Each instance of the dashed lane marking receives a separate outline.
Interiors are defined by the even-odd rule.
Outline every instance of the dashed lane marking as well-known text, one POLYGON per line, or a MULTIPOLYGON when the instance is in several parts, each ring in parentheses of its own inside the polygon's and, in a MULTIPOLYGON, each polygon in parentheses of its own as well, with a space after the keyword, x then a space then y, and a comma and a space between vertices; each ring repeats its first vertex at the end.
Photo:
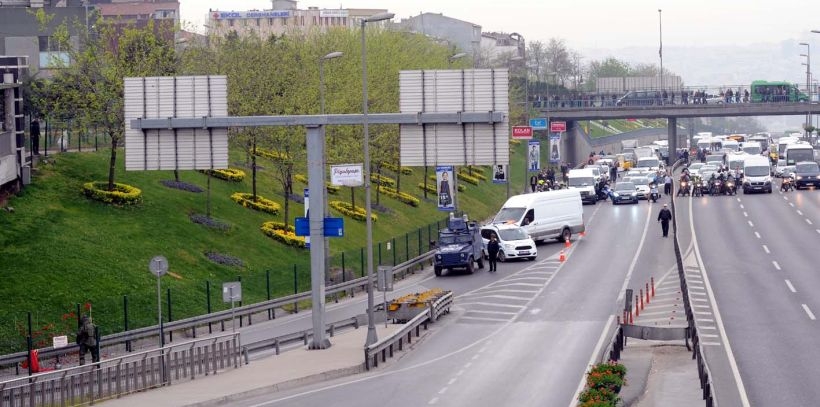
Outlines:
POLYGON ((813 224, 811 220, 807 218, 808 219, 805 219, 806 222, 810 225, 812 225, 813 224))
POLYGON ((806 304, 801 304, 803 309, 811 320, 816 320, 816 318, 815 316, 806 304))
POLYGON ((452 378, 448 383, 448 385, 451 385, 456 382, 457 379, 456 378, 452 378))
POLYGON ((772 261, 773 265, 777 270, 781 270, 781 268, 777 261, 772 261))
POLYGON ((435 397, 431 399, 428 403, 428 404, 433 405, 437 403, 438 401, 438 397, 435 397))
POLYGON ((459 320, 465 320, 477 321, 492 322, 496 322, 500 323, 509 321, 509 319, 488 318, 484 317, 478 317, 466 316, 460 316, 459 320))
POLYGON ((756 230, 755 235, 758 239, 761 239, 761 234, 760 236, 759 231, 758 233, 756 230))
POLYGON ((770 251, 768 247, 766 246, 768 245, 762 245, 763 248, 766 253, 766 254, 770 254, 770 251))
POLYGON ((748 213, 744 211, 743 213, 744 217, 748 217, 748 213))
POLYGON ((797 211, 796 209, 797 214, 801 216, 803 216, 803 212, 802 211, 798 209, 797 211))
POLYGON ((820 229, 816 229, 816 231, 819 235, 820 233, 820 229))
POLYGON ((750 227, 754 227, 754 223, 753 225, 752 221, 748 221, 748 223, 750 227))
POLYGON ((525 308, 523 305, 505 304, 500 303, 480 302, 458 302, 458 307, 462 308, 466 305, 482 306, 499 307, 519 309, 525 308))
POLYGON ((746 209, 745 208, 743 204, 740 204, 740 208, 742 209, 746 209))
POLYGON ((794 203, 790 203, 788 204, 792 207, 795 207, 795 204, 794 203))
POLYGON ((789 289, 792 293, 796 293, 796 290, 790 281, 791 280, 786 279, 785 282, 785 283, 789 289))
POLYGON ((699 334, 700 337, 704 337, 713 338, 719 337, 719 335, 715 334, 699 334))
POLYGON ((721 346, 721 343, 717 342, 700 342, 700 345, 705 346, 721 346))

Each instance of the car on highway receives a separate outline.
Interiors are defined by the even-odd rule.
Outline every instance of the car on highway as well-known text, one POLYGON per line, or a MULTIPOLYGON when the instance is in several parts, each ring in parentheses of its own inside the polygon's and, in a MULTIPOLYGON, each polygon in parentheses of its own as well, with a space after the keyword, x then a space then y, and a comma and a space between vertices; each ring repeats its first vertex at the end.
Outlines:
POLYGON ((500 248, 498 255, 498 260, 502 262, 513 259, 524 258, 530 260, 535 260, 537 256, 537 249, 536 244, 523 228, 515 225, 507 224, 494 224, 481 227, 481 234, 484 245, 484 257, 487 258, 487 253, 486 248, 491 236, 495 235, 498 240, 500 248))
POLYGON ((776 164, 774 168, 774 173, 775 177, 782 177, 784 176, 784 172, 787 166, 786 160, 784 159, 778 159, 776 164))
POLYGON ((796 189, 807 188, 810 186, 815 187, 820 186, 820 167, 815 161, 803 161, 795 164, 794 168, 793 177, 796 189))
POLYGON ((742 185, 742 191, 746 194, 757 191, 761 192, 772 193, 773 188, 772 183, 769 158, 758 155, 751 155, 744 161, 743 172, 744 175, 742 185))
POLYGON ((616 184, 611 196, 612 201, 614 206, 621 203, 639 203, 638 192, 634 183, 630 182, 625 182, 623 181, 616 184))
POLYGON ((696 162, 697 163, 692 163, 687 167, 691 176, 694 176, 699 175, 699 170, 705 165, 704 163, 696 162))
POLYGON ((645 157, 643 158, 639 158, 634 168, 635 169, 645 169, 651 172, 656 171, 662 168, 662 165, 660 159, 653 157, 645 157))
POLYGON ((712 165, 705 165, 700 168, 699 173, 700 176, 702 180, 706 183, 710 179, 712 174, 713 174, 717 175, 718 168, 716 166, 712 165))
POLYGON ((650 191, 650 179, 646 176, 641 176, 637 177, 633 177, 629 179, 635 186, 637 193, 639 199, 648 199, 650 191))

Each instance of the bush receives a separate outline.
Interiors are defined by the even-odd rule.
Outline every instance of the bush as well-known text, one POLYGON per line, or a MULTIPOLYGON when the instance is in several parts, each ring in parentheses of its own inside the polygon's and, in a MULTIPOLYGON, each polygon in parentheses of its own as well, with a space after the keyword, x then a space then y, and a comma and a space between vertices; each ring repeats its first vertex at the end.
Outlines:
POLYGON ((617 394, 609 390, 605 389, 602 390, 587 388, 579 396, 580 407, 615 407, 620 400, 617 394))
MULTIPOLYGON (((330 201, 329 206, 335 209, 343 214, 351 217, 356 220, 362 221, 366 221, 366 212, 365 208, 359 207, 353 208, 353 206, 349 203, 341 201, 330 201)), ((379 217, 375 214, 371 213, 371 220, 375 222, 379 217)))
POLYGON ((483 173, 484 170, 481 168, 472 168, 472 176, 468 169, 461 168, 458 173, 459 178, 465 177, 470 177, 475 178, 482 181, 486 181, 487 177, 483 173))
POLYGON ((620 400, 618 394, 625 381, 626 370, 625 366, 616 362, 609 362, 595 365, 589 371, 587 375, 586 389, 579 396, 580 407, 605 407, 616 406, 620 400))
POLYGON ((400 192, 393 188, 382 186, 378 187, 380 192, 390 197, 398 200, 404 203, 414 207, 418 207, 420 203, 419 199, 409 194, 402 192, 400 192))
POLYGON ((261 231, 266 235, 274 239, 294 247, 303 248, 305 247, 305 237, 301 236, 296 236, 294 227, 290 225, 285 227, 284 223, 272 221, 262 223, 261 231))
POLYGON ((521 143, 522 142, 518 139, 510 139, 510 144, 513 145, 520 145, 521 143))
POLYGON ((374 173, 372 173, 371 176, 371 183, 378 184, 382 186, 395 187, 396 183, 394 179, 374 173))
MULTIPOLYGON (((383 162, 382 161, 381 166, 393 172, 393 173, 397 173, 398 167, 391 163, 383 162)), ((404 175, 412 175, 413 173, 413 169, 406 167, 401 167, 401 174, 404 175)))
POLYGON ((109 204, 125 206, 126 205, 134 205, 139 204, 142 200, 142 193, 140 189, 126 184, 118 183, 114 183, 114 191, 107 191, 108 182, 88 182, 83 185, 83 194, 89 198, 98 201, 109 204))
MULTIPOLYGON (((427 183, 426 186, 427 191, 436 194, 438 193, 436 189, 435 183, 427 183)), ((462 184, 458 184, 457 188, 459 192, 463 192, 466 191, 466 187, 462 184)), ((423 190, 425 189, 425 185, 424 183, 420 183, 419 182, 418 187, 423 190)))
POLYGON ((270 213, 276 215, 281 210, 281 206, 275 202, 267 199, 259 195, 256 196, 257 200, 254 202, 252 194, 238 192, 231 195, 231 199, 244 207, 253 209, 264 212, 270 213))
POLYGON ((245 172, 239 169, 233 168, 229 168, 225 169, 203 170, 202 169, 201 173, 209 174, 214 177, 224 180, 235 182, 241 182, 246 176, 245 172))
MULTIPOLYGON (((329 182, 326 182, 326 188, 328 193, 331 194, 336 194, 339 192, 340 188, 339 186, 334 185, 329 182)), ((306 184, 308 183, 308 180, 306 176, 297 173, 293 176, 295 180, 301 183, 306 184)))
POLYGON ((276 151, 264 149, 262 148, 256 147, 253 153, 254 155, 274 160, 288 160, 291 158, 287 154, 276 151))

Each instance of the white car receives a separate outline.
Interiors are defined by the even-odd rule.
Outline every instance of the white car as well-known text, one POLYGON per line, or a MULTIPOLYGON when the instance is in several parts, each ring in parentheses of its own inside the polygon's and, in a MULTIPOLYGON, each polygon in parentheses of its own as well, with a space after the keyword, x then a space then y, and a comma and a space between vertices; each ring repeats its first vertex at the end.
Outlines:
POLYGON ((634 177, 630 178, 631 182, 634 183, 639 199, 648 199, 650 194, 649 179, 645 176, 641 177, 634 177))
POLYGON ((699 173, 700 169, 706 164, 698 162, 697 163, 693 163, 691 164, 687 167, 691 176, 695 176, 700 174, 699 173))
POLYGON ((534 242, 524 229, 518 226, 510 224, 496 224, 485 226, 481 228, 481 234, 485 249, 485 257, 487 256, 486 247, 492 235, 496 235, 500 246, 500 250, 498 256, 498 260, 502 262, 512 259, 525 258, 529 260, 535 260, 537 256, 537 248, 534 242))
POLYGON ((776 177, 783 177, 784 175, 784 171, 787 167, 785 159, 779 159, 776 164, 774 168, 774 172, 776 177))

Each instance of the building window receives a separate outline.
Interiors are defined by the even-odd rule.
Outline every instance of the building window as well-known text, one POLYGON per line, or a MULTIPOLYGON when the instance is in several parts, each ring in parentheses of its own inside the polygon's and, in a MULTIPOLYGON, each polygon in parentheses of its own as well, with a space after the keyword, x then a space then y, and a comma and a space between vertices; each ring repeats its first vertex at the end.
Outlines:
POLYGON ((70 60, 68 53, 62 50, 59 41, 49 36, 38 36, 39 56, 39 66, 42 68, 55 68, 69 64, 70 60))

